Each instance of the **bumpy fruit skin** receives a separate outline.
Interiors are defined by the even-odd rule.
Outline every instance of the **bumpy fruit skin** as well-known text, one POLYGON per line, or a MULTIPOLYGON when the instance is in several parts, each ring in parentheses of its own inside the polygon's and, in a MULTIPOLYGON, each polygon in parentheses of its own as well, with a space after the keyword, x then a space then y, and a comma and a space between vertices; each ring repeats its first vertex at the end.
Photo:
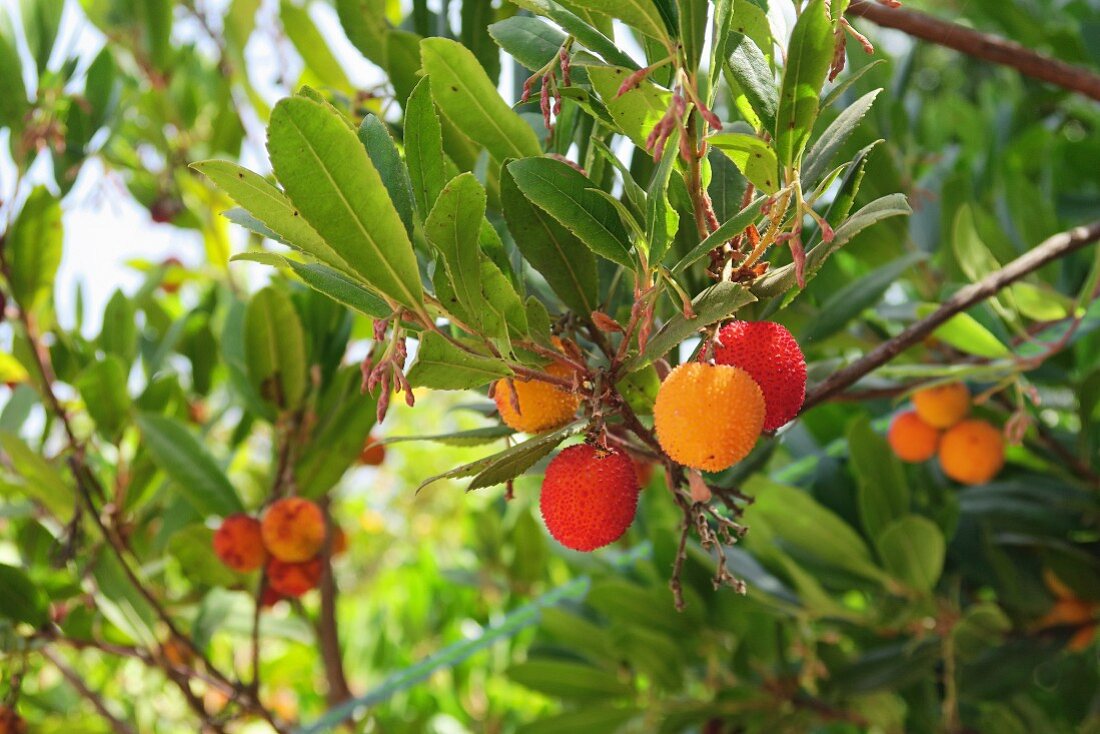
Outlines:
POLYGON ((687 362, 673 369, 662 384, 654 408, 654 418, 658 441, 669 457, 682 465, 708 471, 720 471, 743 459, 753 448, 762 431, 766 409, 763 393, 749 373, 737 367, 687 362))
POLYGON ((300 563, 290 563, 274 558, 268 564, 267 569, 268 583, 271 590, 285 597, 300 597, 310 590, 317 587, 322 575, 322 559, 316 558, 300 563))
MULTIPOLYGON (((513 405, 512 392, 506 380, 497 381, 494 385, 494 400, 504 423, 515 430, 527 433, 539 433, 563 426, 573 418, 580 404, 580 397, 549 383, 535 380, 513 379, 520 409, 518 413, 513 405)), ((553 362, 544 369, 550 375, 566 379, 572 379, 573 370, 565 364, 553 362)))
POLYGON ((1004 439, 1001 431, 984 421, 971 419, 962 421, 945 432, 939 445, 939 460, 944 473, 949 477, 963 484, 972 485, 984 484, 994 478, 1003 466, 1005 457, 1004 439))
POLYGON ((263 518, 261 526, 263 543, 269 553, 278 560, 293 563, 298 563, 310 560, 320 551, 324 543, 326 530, 324 516, 319 506, 308 500, 300 498, 286 498, 277 501, 269 507, 263 518))
POLYGON ((940 439, 940 432, 923 421, 915 411, 907 411, 897 415, 891 423, 887 436, 888 443, 897 457, 904 461, 912 463, 922 462, 933 458, 936 454, 940 439))
POLYGON ((547 468, 540 496, 540 509, 547 528, 552 536, 566 547, 580 551, 591 551, 612 543, 624 534, 634 519, 640 489, 632 460, 624 453, 614 450, 606 450, 586 444, 579 444, 565 449, 552 460, 547 468))
POLYGON ((970 410, 970 394, 964 383, 954 382, 919 390, 913 394, 912 399, 916 412, 925 423, 937 429, 947 429, 960 422, 970 410))
POLYGON ((0 734, 27 734, 28 729, 25 720, 14 711, 6 706, 0 706, 0 734))
POLYGON ((235 571, 245 573, 259 569, 266 560, 266 553, 262 538, 261 523, 254 518, 243 514, 234 514, 225 518, 219 528, 215 531, 212 542, 215 553, 226 566, 235 571))
POLYGON ((761 388, 766 406, 764 430, 775 430, 795 418, 801 409, 805 398, 807 376, 805 358, 795 338, 783 325, 773 322, 758 322, 736 321, 723 326, 717 335, 721 346, 715 346, 715 360, 717 364, 738 367, 748 372, 761 388))
POLYGON ((367 440, 360 454, 360 464, 368 466, 380 466, 384 461, 386 453, 385 445, 378 443, 377 436, 371 435, 367 440))

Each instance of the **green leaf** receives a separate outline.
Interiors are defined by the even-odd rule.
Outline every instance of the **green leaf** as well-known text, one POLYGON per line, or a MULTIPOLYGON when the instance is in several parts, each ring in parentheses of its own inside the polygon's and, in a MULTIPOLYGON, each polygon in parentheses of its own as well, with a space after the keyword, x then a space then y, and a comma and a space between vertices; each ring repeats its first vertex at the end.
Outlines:
POLYGON ((742 133, 719 133, 708 137, 708 142, 718 148, 729 157, 748 180, 764 193, 772 194, 779 190, 779 170, 775 152, 767 142, 755 136, 742 133))
POLYGON ((431 81, 432 95, 441 112, 464 134, 487 149, 492 157, 499 161, 539 155, 542 149, 533 129, 503 101, 494 85, 471 51, 454 41, 443 38, 428 38, 421 41, 421 52, 424 69, 431 81))
POLYGON ((387 436, 377 442, 383 445, 394 443, 421 441, 429 441, 451 446, 477 446, 490 443, 515 434, 512 429, 503 425, 497 425, 442 434, 398 436, 387 436))
POLYGON ((538 71, 557 55, 566 38, 565 34, 540 19, 527 16, 514 16, 488 26, 488 30, 491 36, 502 49, 530 71, 538 71))
POLYGON ((361 392, 361 374, 357 364, 343 368, 334 376, 324 393, 316 412, 318 422, 314 429, 313 438, 305 448, 294 468, 296 481, 303 496, 314 498, 322 496, 336 485, 348 469, 357 461, 375 423, 377 414, 377 397, 361 392))
POLYGON ((644 34, 666 45, 670 44, 667 28, 655 4, 650 0, 574 0, 573 6, 601 13, 620 20, 644 34))
POLYGON ((684 54, 688 62, 689 68, 694 68, 699 65, 706 40, 709 5, 708 0, 677 0, 675 6, 677 10, 679 28, 666 22, 670 32, 674 34, 679 31, 680 40, 684 48, 684 54))
POLYGON ((74 507, 74 493, 58 469, 26 444, 15 431, 0 430, 0 446, 14 472, 13 488, 34 500, 38 501, 62 521, 67 521, 72 516, 74 507))
POLYGON ((495 17, 495 11, 491 0, 464 0, 461 5, 461 32, 459 38, 463 45, 471 51, 491 80, 496 84, 500 75, 500 57, 499 52, 491 37, 487 28, 495 17))
POLYGON ((624 367, 628 372, 638 369, 664 356, 672 349, 698 331, 718 321, 729 317, 742 307, 756 300, 743 285, 727 282, 720 282, 701 292, 692 302, 694 317, 689 319, 682 312, 678 312, 667 321, 649 340, 645 351, 627 360, 624 367))
POLYGON ((891 450, 885 438, 874 431, 868 416, 862 415, 849 426, 847 438, 851 467, 857 483, 857 498, 860 520, 867 537, 875 539, 887 525, 908 513, 910 508, 910 491, 903 468, 891 450))
POLYGON ((882 580, 882 572, 872 563, 869 550, 858 534, 836 514, 820 504, 806 491, 772 482, 757 474, 743 488, 756 499, 745 511, 744 521, 751 527, 755 517, 760 517, 773 531, 784 549, 795 555, 798 560, 811 559, 815 562, 874 580, 882 580))
POLYGON ((0 128, 9 127, 13 135, 17 134, 23 129, 23 118, 29 106, 25 84, 22 74, 22 63, 19 55, 15 32, 10 13, 11 6, 0 9, 0 128))
POLYGON ((356 135, 333 110, 302 97, 291 97, 278 103, 272 113, 269 129, 268 146, 273 166, 289 197, 310 224, 370 286, 386 297, 417 312, 423 310, 422 293, 417 262, 405 229, 378 173, 356 135))
POLYGON ((28 47, 35 62, 37 70, 40 75, 45 72, 58 34, 64 3, 60 0, 22 0, 21 7, 24 31, 28 47))
POLYGON ((792 34, 788 49, 775 125, 775 148, 781 165, 790 167, 799 158, 807 142, 818 112, 819 95, 832 61, 834 48, 833 27, 825 9, 825 0, 811 0, 802 10, 792 34))
MULTIPOLYGON (((308 254, 336 269, 351 272, 350 266, 310 225, 282 191, 257 174, 228 161, 209 160, 192 164, 191 167, 206 176, 239 205, 273 232, 279 240, 308 254)), ((238 221, 229 211, 225 215, 233 221, 238 221)))
POLYGON ((372 163, 378 171, 384 185, 410 237, 413 230, 413 193, 409 175, 386 125, 373 114, 368 114, 364 118, 358 130, 358 135, 367 151, 372 163))
POLYGON ((311 18, 306 7, 299 7, 288 0, 281 0, 279 14, 283 29, 304 62, 306 78, 315 79, 322 85, 346 93, 351 92, 353 88, 343 68, 330 49, 330 45, 311 18))
POLYGON ((946 548, 945 540, 938 526, 927 518, 915 515, 907 515, 896 520, 882 530, 877 537, 877 546, 885 567, 893 576, 915 590, 929 592, 934 588, 942 572, 946 548))
POLYGON ((837 153, 854 131, 873 104, 881 89, 876 89, 864 95, 843 110, 818 138, 806 155, 801 175, 802 185, 807 188, 817 183, 837 153))
POLYGON ((60 202, 43 186, 38 186, 32 191, 11 228, 5 246, 5 253, 10 271, 9 278, 12 294, 23 309, 33 312, 49 298, 61 259, 63 242, 62 217, 60 202))
MULTIPOLYGON (((830 243, 821 242, 807 253, 806 272, 807 279, 811 278, 821 267, 828 258, 863 230, 887 218, 900 215, 909 215, 912 211, 903 194, 896 193, 884 196, 869 203, 854 214, 835 230, 833 239, 830 243)), ((759 297, 775 296, 790 289, 796 282, 793 264, 789 264, 765 274, 752 285, 752 292, 759 297)))
POLYGON ((490 458, 487 464, 481 468, 466 490, 470 491, 503 483, 520 475, 550 453, 564 440, 580 432, 584 426, 577 424, 572 424, 561 429, 548 433, 539 435, 509 448, 490 458))
POLYGON ((534 14, 546 17, 558 24, 584 46, 600 56, 609 63, 635 70, 639 68, 630 56, 621 50, 615 42, 564 6, 552 0, 512 0, 516 5, 529 11, 534 14))
POLYGON ((660 88, 648 81, 643 81, 619 97, 618 90, 632 69, 621 67, 586 66, 586 70, 593 87, 606 106, 616 125, 639 147, 646 147, 647 137, 667 111, 671 102, 671 93, 660 88))
POLYGON ((566 306, 586 318, 598 306, 598 273, 594 254, 564 226, 527 199, 517 186, 509 170, 505 166, 501 176, 501 197, 504 214, 517 247, 528 262, 540 273, 566 306))
POLYGON ((243 506, 233 486, 207 451, 182 423, 172 418, 146 413, 139 413, 135 419, 143 437, 142 447, 148 451, 154 463, 172 479, 178 492, 201 514, 223 516, 243 511, 243 506))
POLYGON ((306 264, 272 253, 262 253, 248 252, 234 256, 231 260, 256 262, 273 266, 289 268, 309 286, 338 302, 373 318, 388 318, 392 312, 383 300, 341 272, 325 265, 313 263, 306 264))
POLYGON ((486 299, 482 290, 481 271, 482 252, 479 243, 481 223, 485 215, 487 198, 486 192, 472 173, 464 173, 451 180, 443 189, 426 219, 424 229, 425 237, 440 253, 455 295, 463 312, 473 318, 473 326, 478 326, 491 335, 498 335, 504 326, 503 322, 492 318, 497 315, 486 308, 486 299))
POLYGON ((461 349, 437 334, 426 333, 420 341, 415 362, 409 370, 407 377, 412 386, 444 390, 462 390, 480 387, 500 378, 511 376, 512 372, 504 362, 494 357, 475 355, 461 349))
POLYGON ((682 272, 720 244, 742 232, 759 218, 762 208, 768 197, 759 197, 746 207, 722 224, 698 245, 695 247, 672 268, 671 273, 675 276, 682 272))
POLYGON ((99 346, 105 353, 118 356, 128 367, 136 356, 138 348, 138 330, 135 318, 135 309, 133 304, 120 289, 112 294, 104 310, 102 327, 98 339, 99 346))
POLYGON ((778 105, 778 94, 771 67, 760 48, 749 36, 738 33, 731 33, 728 43, 730 47, 729 68, 741 91, 766 130, 774 130, 778 105))
POLYGON ((441 126, 435 111, 429 79, 425 78, 418 83, 409 97, 405 109, 404 134, 405 156, 417 209, 422 218, 426 217, 446 182, 441 126))
MULTIPOLYGON (((933 332, 934 336, 960 351, 977 356, 993 359, 1010 356, 1011 350, 975 318, 964 312, 954 315, 933 332)), ((934 304, 923 304, 917 308, 917 318, 922 318, 939 308, 934 304)))
POLYGON ((75 385, 98 429, 109 440, 116 440, 128 423, 131 402, 127 389, 127 366, 117 355, 109 354, 101 361, 94 362, 82 372, 75 385))
POLYGON ((17 623, 26 623, 38 628, 48 620, 46 598, 20 568, 0 563, 0 588, 3 592, 0 596, 0 618, 5 618, 17 623))
POLYGON ((926 259, 927 255, 922 252, 915 252, 900 257, 856 280, 852 281, 828 297, 821 305, 816 318, 811 321, 801 336, 800 341, 805 342, 820 341, 832 335, 865 310, 878 303, 891 284, 895 283, 901 275, 916 263, 926 259))
POLYGON ((301 321, 290 299, 281 291, 272 286, 258 292, 249 303, 245 318, 245 352, 250 379, 261 396, 281 409, 292 409, 299 405, 307 390, 307 363, 304 332, 301 321))
POLYGON ((679 156, 677 143, 679 134, 677 131, 669 140, 662 158, 653 174, 646 196, 646 231, 645 236, 650 248, 646 256, 650 263, 661 263, 676 234, 679 224, 679 214, 669 203, 667 193, 671 175, 679 156))
POLYGON ((534 659, 511 666, 505 674, 511 681, 552 697, 576 700, 603 699, 627 696, 635 690, 631 685, 622 681, 614 672, 580 663, 547 659, 534 659))
POLYGON ((628 238, 617 212, 605 199, 589 190, 594 185, 585 175, 563 162, 548 158, 529 158, 511 162, 507 167, 517 186, 530 201, 545 211, 572 232, 596 254, 630 268, 634 265, 628 238))
POLYGON ((386 18, 386 0, 336 0, 335 6, 342 26, 352 44, 368 59, 385 68, 389 67, 387 54, 388 26, 386 18))

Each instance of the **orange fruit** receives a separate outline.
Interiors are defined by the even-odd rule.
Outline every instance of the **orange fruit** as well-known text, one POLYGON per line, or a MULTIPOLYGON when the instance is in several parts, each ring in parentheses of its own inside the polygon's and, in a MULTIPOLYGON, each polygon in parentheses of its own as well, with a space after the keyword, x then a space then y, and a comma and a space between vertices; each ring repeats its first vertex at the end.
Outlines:
POLYGON ((214 534, 212 544, 216 555, 226 566, 235 571, 244 573, 254 571, 262 566, 266 558, 266 554, 262 540, 261 525, 259 521, 247 515, 238 513, 225 518, 214 534))
POLYGON ((904 461, 913 463, 926 461, 934 457, 940 440, 940 432, 923 421, 915 411, 907 411, 897 415, 891 423, 887 436, 888 443, 897 457, 904 461))
POLYGON ((669 457, 682 465, 708 471, 720 471, 743 459, 754 447, 762 431, 766 409, 762 390, 748 373, 737 367, 687 362, 670 371, 660 388, 654 406, 654 420, 658 441, 669 457))
MULTIPOLYGON (((572 420, 581 402, 580 397, 554 384, 533 379, 529 380, 516 378, 510 381, 514 385, 516 402, 507 380, 498 380, 493 387, 493 398, 504 423, 515 430, 527 433, 538 433, 559 428, 572 420), (518 402, 519 412, 514 403, 518 402)), ((544 369, 548 374, 570 380, 574 373, 572 367, 553 361, 544 369)))
POLYGON ((293 497, 278 500, 268 508, 261 523, 262 541, 268 552, 281 561, 296 563, 307 561, 317 555, 324 543, 326 532, 324 514, 317 504, 302 498, 293 497))
POLYGON ((949 477, 961 483, 969 485, 983 484, 993 479, 1003 466, 1005 457, 1004 437, 1001 431, 985 421, 972 419, 962 421, 946 431, 941 438, 939 449, 939 460, 944 473, 949 477))
POLYGON ((970 408, 970 394, 965 384, 957 381, 919 390, 913 394, 912 399, 916 412, 923 421, 934 428, 945 429, 955 425, 966 416, 970 408))

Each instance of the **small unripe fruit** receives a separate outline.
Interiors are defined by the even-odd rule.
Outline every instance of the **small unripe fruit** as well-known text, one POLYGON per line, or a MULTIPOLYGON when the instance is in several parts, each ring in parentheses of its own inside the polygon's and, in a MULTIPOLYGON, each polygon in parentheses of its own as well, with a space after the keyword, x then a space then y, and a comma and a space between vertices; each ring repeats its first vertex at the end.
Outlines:
POLYGON ((28 730, 25 720, 9 707, 0 705, 0 734, 26 734, 28 730))
POLYGON ((285 597, 299 597, 318 585, 322 575, 322 563, 320 558, 313 558, 307 561, 298 563, 290 563, 274 558, 268 563, 267 570, 268 582, 271 590, 285 597))
POLYGON ((324 516, 320 507, 311 501, 300 498, 285 498, 277 501, 270 506, 264 516, 261 525, 263 544, 271 555, 284 562, 298 563, 310 560, 320 551, 324 543, 326 533, 324 516))
POLYGON ((245 573, 260 569, 266 558, 260 522, 254 518, 243 514, 235 514, 225 518, 214 534, 212 544, 216 555, 226 566, 235 571, 245 573))
POLYGON ((383 463, 386 453, 386 449, 384 444, 379 443, 377 437, 372 434, 365 443, 360 455, 359 461, 362 465, 371 466, 379 466, 383 463))
POLYGON ((629 456, 616 450, 607 450, 586 444, 579 444, 565 449, 552 460, 547 468, 540 496, 541 513, 549 533, 564 546, 579 551, 591 551, 614 542, 624 534, 632 522, 636 512, 639 486, 633 463, 629 456))
POLYGON ((774 430, 794 419, 801 410, 805 397, 807 376, 805 358, 795 338, 784 326, 774 322, 758 322, 736 321, 724 326, 719 332, 714 357, 717 364, 737 367, 746 371, 759 385, 765 399, 766 411, 763 430, 774 430))
POLYGON ((970 395, 966 385, 958 381, 919 390, 913 394, 912 399, 916 412, 924 422, 935 428, 945 429, 955 425, 968 414, 970 406, 970 395))
POLYGON ((949 477, 963 484, 972 485, 984 484, 994 478, 1003 466, 1005 457, 1004 439, 1001 431, 983 420, 963 420, 945 432, 939 445, 939 460, 944 473, 949 477))
MULTIPOLYGON (((538 380, 527 380, 516 378, 512 380, 515 391, 515 397, 507 380, 499 380, 494 385, 494 400, 504 423, 515 430, 527 433, 538 433, 558 428, 569 422, 574 416, 580 404, 580 397, 556 385, 538 380), (518 398, 519 412, 514 404, 514 398, 518 398)), ((571 367, 557 362, 553 362, 544 369, 548 374, 565 379, 571 379, 574 373, 571 367)))
POLYGON ((662 384, 654 408, 655 425, 658 441, 668 456, 682 465, 707 471, 720 471, 743 459, 753 448, 762 430, 766 410, 762 390, 746 371, 732 366, 686 363, 673 369, 662 384))
POLYGON ((935 456, 940 438, 940 432, 923 421, 915 411, 907 411, 897 415, 891 423, 887 436, 888 443, 897 457, 904 461, 913 463, 926 461, 935 456))

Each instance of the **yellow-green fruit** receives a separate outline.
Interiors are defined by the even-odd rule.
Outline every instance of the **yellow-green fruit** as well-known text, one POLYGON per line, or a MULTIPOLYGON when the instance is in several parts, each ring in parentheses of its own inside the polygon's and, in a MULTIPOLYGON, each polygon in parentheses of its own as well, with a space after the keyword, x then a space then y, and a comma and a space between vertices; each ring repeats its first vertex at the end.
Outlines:
POLYGON ((620 394, 634 413, 647 415, 652 413, 657 394, 661 384, 656 368, 651 364, 644 368, 628 374, 617 383, 616 387, 620 394))
POLYGON ((682 465, 708 471, 720 471, 743 459, 753 449, 762 430, 765 414, 765 402, 760 386, 743 370, 732 366, 689 363, 678 366, 667 376, 658 393, 654 408, 654 418, 658 441, 669 457, 682 465))
MULTIPOLYGON (((494 400, 504 423, 517 431, 528 433, 539 433, 563 426, 573 418, 580 404, 580 397, 554 384, 537 380, 524 380, 516 378, 512 380, 515 392, 514 396, 507 380, 500 380, 495 383, 493 391, 494 400)), ((574 373, 571 367, 555 362, 544 368, 548 374, 568 380, 572 378, 574 373)))

